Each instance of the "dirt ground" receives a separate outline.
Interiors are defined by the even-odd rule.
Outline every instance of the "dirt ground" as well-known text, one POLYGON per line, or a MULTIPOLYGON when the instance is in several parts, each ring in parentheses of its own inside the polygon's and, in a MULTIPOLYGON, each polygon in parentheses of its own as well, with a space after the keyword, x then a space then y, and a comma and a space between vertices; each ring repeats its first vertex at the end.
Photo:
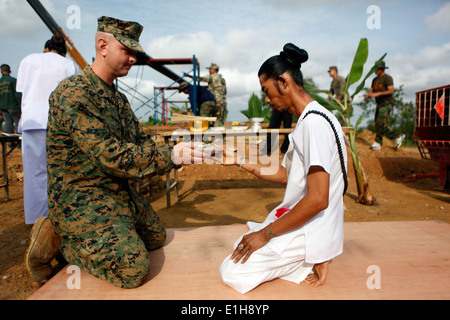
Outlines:
MULTIPOLYGON (((393 151, 393 143, 386 139, 381 151, 372 151, 368 148, 374 139, 374 133, 365 130, 358 138, 358 149, 363 167, 368 177, 370 190, 376 200, 375 206, 367 206, 356 203, 357 193, 351 158, 349 156, 349 188, 344 198, 345 206, 345 221, 439 220, 450 224, 450 192, 439 189, 439 178, 428 178, 406 183, 405 181, 412 173, 438 173, 438 164, 430 160, 422 159, 417 148, 401 148, 397 151, 393 151)), ((199 227, 213 225, 242 224, 250 220, 261 222, 272 209, 282 201, 285 188, 258 179, 244 170, 235 166, 223 166, 216 164, 198 164, 184 167, 179 174, 178 185, 178 199, 171 193, 172 207, 167 208, 165 191, 152 192, 152 205, 168 228, 187 227, 199 227)), ((24 257, 29 241, 30 226, 24 223, 22 170, 21 151, 17 148, 7 158, 8 175, 10 180, 9 201, 5 201, 1 188, 0 213, 0 300, 21 300, 26 299, 41 286, 33 282, 25 267, 24 257)))

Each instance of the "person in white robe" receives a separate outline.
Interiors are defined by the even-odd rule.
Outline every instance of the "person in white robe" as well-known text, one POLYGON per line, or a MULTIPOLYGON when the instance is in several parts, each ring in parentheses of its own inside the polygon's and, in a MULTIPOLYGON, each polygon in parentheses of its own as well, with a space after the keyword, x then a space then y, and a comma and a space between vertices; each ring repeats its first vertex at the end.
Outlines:
POLYGON ((79 72, 79 68, 72 60, 65 57, 67 51, 64 38, 53 36, 45 45, 44 53, 37 53, 26 56, 20 63, 18 72, 16 90, 22 92, 21 115, 19 126, 22 137, 22 151, 24 179, 24 202, 25 224, 33 224, 41 216, 48 216, 47 183, 46 140, 46 133, 49 105, 49 96, 60 82, 67 77, 79 72))
POLYGON ((300 68, 302 63, 307 61, 308 55, 306 51, 292 44, 286 44, 280 54, 269 59, 262 65, 258 74, 262 89, 266 94, 266 101, 274 109, 281 111, 287 110, 299 118, 294 130, 289 136, 291 147, 284 157, 282 164, 276 173, 271 175, 263 174, 268 165, 253 163, 226 149, 220 161, 224 164, 236 164, 261 178, 286 185, 285 195, 281 204, 271 211, 263 223, 248 223, 249 231, 235 242, 233 251, 222 263, 220 271, 223 282, 243 294, 255 288, 264 282, 279 278, 299 284, 306 279, 313 286, 323 285, 326 279, 330 260, 343 252, 343 195, 346 189, 347 158, 343 131, 336 117, 309 96, 303 88, 303 78, 300 68))

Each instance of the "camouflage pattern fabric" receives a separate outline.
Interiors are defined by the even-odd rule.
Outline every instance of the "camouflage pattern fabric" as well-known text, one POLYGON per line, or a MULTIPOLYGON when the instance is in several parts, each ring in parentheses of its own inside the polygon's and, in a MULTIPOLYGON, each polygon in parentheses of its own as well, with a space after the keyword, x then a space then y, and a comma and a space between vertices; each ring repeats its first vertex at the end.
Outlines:
POLYGON ((375 116, 375 122, 376 136, 375 141, 382 145, 382 140, 383 136, 384 136, 390 139, 396 139, 397 133, 392 130, 390 125, 391 119, 391 114, 393 107, 390 102, 385 102, 377 105, 375 116))
MULTIPOLYGON (((345 95, 344 90, 346 83, 345 79, 341 76, 336 76, 332 81, 330 86, 330 90, 333 95, 339 100, 343 103, 344 101, 345 95)), ((350 97, 347 93, 347 103, 351 102, 350 101, 350 97)))
POLYGON ((217 110, 217 126, 223 126, 224 122, 226 121, 226 117, 228 113, 227 108, 226 93, 227 95, 226 83, 225 79, 219 73, 214 73, 204 77, 200 77, 199 80, 208 83, 208 89, 213 95, 215 97, 217 110))
MULTIPOLYGON (((93 250, 100 262, 105 255, 111 254, 109 247, 114 244, 122 248, 124 256, 136 256, 136 259, 145 259, 144 244, 133 248, 134 244, 143 242, 148 250, 161 246, 165 237, 165 230, 148 201, 133 188, 130 184, 146 176, 156 174, 160 175, 168 173, 174 167, 171 158, 171 148, 167 145, 156 146, 155 142, 148 138, 134 114, 125 96, 101 80, 88 65, 82 72, 63 81, 50 96, 49 102, 50 106, 47 133, 48 187, 49 217, 56 232, 64 239, 62 250, 69 263, 75 262, 93 274, 104 272, 102 262, 94 263, 97 258, 88 256, 80 249, 86 245, 79 239, 85 239, 93 247, 103 248, 107 251, 93 250), (136 229, 141 228, 153 230, 151 239, 139 238, 148 234, 133 231, 133 225, 136 229), (124 225, 131 226, 115 235, 112 231, 124 225), (121 234, 126 234, 126 239, 121 238, 121 234)), ((148 266, 136 261, 134 265, 144 273, 148 266)), ((117 285, 119 280, 111 281, 117 285)), ((119 286, 127 286, 125 282, 119 286)))
POLYGON ((202 117, 206 117, 215 116, 216 112, 217 114, 216 103, 213 101, 205 101, 200 105, 198 111, 199 109, 198 115, 202 117))
MULTIPOLYGON (((345 79, 341 76, 337 75, 332 81, 330 87, 330 92, 339 100, 344 104, 344 101, 345 95, 343 91, 345 87, 346 83, 345 79)), ((343 113, 345 117, 349 118, 351 117, 353 113, 353 109, 350 96, 349 96, 347 92, 347 108, 343 113)), ((346 122, 342 119, 340 114, 337 114, 336 116, 342 125, 346 125, 346 122)))
POLYGON ((98 19, 98 27, 97 31, 113 34, 116 39, 122 44, 128 48, 144 54, 146 53, 139 43, 139 38, 142 32, 143 28, 138 22, 125 21, 109 17, 103 16, 98 19))

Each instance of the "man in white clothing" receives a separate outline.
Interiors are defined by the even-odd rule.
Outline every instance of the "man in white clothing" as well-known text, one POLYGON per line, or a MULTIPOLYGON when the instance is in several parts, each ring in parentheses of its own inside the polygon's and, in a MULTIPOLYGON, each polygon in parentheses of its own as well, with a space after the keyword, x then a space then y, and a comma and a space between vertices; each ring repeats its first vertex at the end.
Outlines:
POLYGON ((49 105, 48 100, 51 93, 63 79, 78 72, 79 68, 73 61, 65 57, 66 53, 65 39, 55 36, 45 44, 45 53, 31 54, 22 60, 19 67, 16 90, 22 93, 22 102, 21 106, 22 114, 19 125, 22 135, 22 152, 24 176, 24 207, 26 224, 33 224, 39 216, 48 216, 47 185, 46 140, 46 133, 49 105))
MULTIPOLYGON (((299 118, 295 131, 288 136, 292 147, 285 155, 282 165, 276 174, 269 176, 262 174, 263 165, 241 162, 241 167, 261 178, 286 185, 285 197, 281 204, 273 210, 262 224, 248 223, 250 231, 235 241, 234 251, 222 264, 220 270, 223 282, 241 293, 246 293, 262 283, 278 278, 298 283, 308 278, 308 282, 314 286, 322 285, 326 279, 329 261, 343 252, 343 195, 346 189, 346 156, 343 132, 336 117, 311 98, 303 88, 303 77, 300 70, 301 64, 309 59, 306 51, 291 44, 286 44, 280 54, 269 59, 262 65, 259 74, 260 84, 266 95, 266 101, 273 108, 280 111, 288 110, 299 118)), ((226 161, 223 163, 229 163, 230 152, 225 150, 226 161)))

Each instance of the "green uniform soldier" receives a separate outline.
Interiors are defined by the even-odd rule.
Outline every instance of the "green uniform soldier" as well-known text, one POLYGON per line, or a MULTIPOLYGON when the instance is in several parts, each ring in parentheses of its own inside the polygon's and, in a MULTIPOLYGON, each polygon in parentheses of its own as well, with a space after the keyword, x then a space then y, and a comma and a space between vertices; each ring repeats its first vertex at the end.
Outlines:
POLYGON ((206 69, 209 69, 209 75, 202 77, 197 78, 199 81, 208 83, 208 89, 213 95, 215 99, 217 111, 217 119, 216 126, 223 126, 226 120, 228 112, 227 109, 227 104, 226 95, 227 93, 226 82, 222 75, 218 73, 219 71, 219 66, 213 63, 206 69))
MULTIPOLYGON (((6 122, 5 131, 7 133, 14 133, 14 125, 18 126, 19 121, 21 112, 21 93, 16 91, 16 78, 10 76, 11 70, 9 65, 3 63, 0 67, 2 77, 0 79, 0 111, 2 115, 6 122)), ((0 122, 1 125, 1 119, 0 122)))
POLYGON ((371 145, 371 149, 376 151, 381 149, 383 136, 385 136, 390 139, 394 139, 396 145, 394 150, 397 150, 401 145, 405 137, 405 135, 394 131, 390 126, 390 119, 393 108, 393 103, 394 85, 392 77, 385 73, 386 66, 384 61, 382 61, 375 73, 377 77, 373 79, 371 87, 365 98, 375 98, 376 103, 375 122, 376 135, 375 142, 371 145))
MULTIPOLYGON (((156 174, 161 175, 170 171, 179 161, 171 158, 171 147, 167 145, 157 145, 147 137, 131 108, 125 95, 117 91, 113 84, 117 77, 125 76, 136 61, 136 54, 144 52, 138 41, 143 28, 140 24, 102 16, 98 21, 98 29, 96 35, 96 57, 92 65, 87 67, 79 73, 61 82, 49 98, 50 106, 47 137, 49 219, 37 220, 32 231, 31 240, 26 259, 28 269, 38 282, 51 276, 53 271, 48 261, 60 251, 67 262, 75 265, 95 276, 122 288, 133 288, 141 284, 150 267, 148 252, 162 246, 166 239, 165 228, 147 200, 133 186, 134 182, 145 176, 156 174)), ((186 155, 192 146, 185 144, 174 148, 186 155)))
MULTIPOLYGON (((329 71, 328 69, 329 76, 333 78, 333 79, 330 85, 330 92, 334 95, 336 99, 344 105, 345 99, 347 102, 347 109, 343 113, 345 117, 349 118, 352 116, 353 110, 351 99, 347 91, 346 95, 344 91, 346 85, 346 81, 343 77, 338 74, 338 70, 336 66, 330 66, 329 71)), ((339 114, 337 117, 340 121, 343 126, 344 122, 339 114)))

